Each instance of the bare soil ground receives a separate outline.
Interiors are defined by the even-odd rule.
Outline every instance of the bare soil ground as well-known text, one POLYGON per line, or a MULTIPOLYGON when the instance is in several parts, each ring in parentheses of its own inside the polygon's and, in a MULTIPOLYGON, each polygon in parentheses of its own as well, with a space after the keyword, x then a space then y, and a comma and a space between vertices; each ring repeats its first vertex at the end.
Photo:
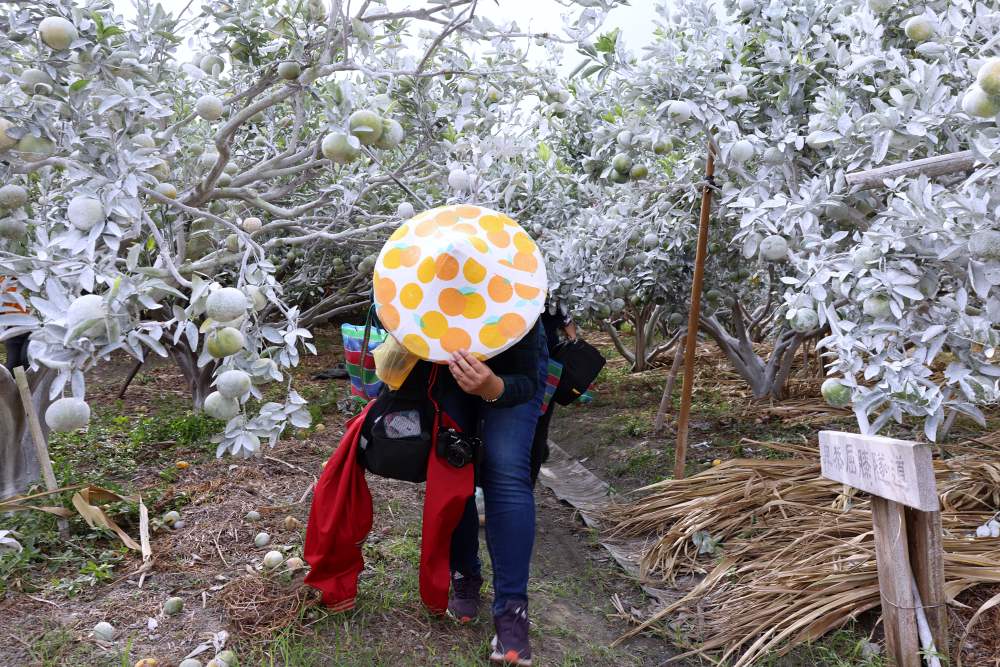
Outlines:
MULTIPOLYGON (((95 408, 95 426, 87 438, 53 442, 53 458, 61 483, 92 483, 143 496, 153 518, 153 561, 149 567, 109 536, 88 530, 81 520, 72 521, 73 540, 59 545, 53 522, 45 516, 17 517, 19 532, 38 531, 22 540, 33 554, 19 567, 10 567, 0 605, 0 640, 7 646, 4 665, 128 665, 150 656, 169 667, 203 644, 212 646, 197 657, 206 662, 216 652, 212 642, 224 630, 244 665, 483 665, 493 626, 486 620, 466 628, 428 614, 420 603, 417 587, 422 486, 370 478, 376 514, 375 528, 365 548, 367 565, 361 579, 358 609, 346 614, 328 614, 302 582, 302 573, 263 574, 259 561, 267 550, 279 549, 287 556, 300 556, 311 499, 310 487, 339 440, 346 417, 336 406, 347 390, 344 381, 313 381, 310 374, 337 361, 340 351, 333 333, 320 339, 322 355, 308 359, 296 375, 297 387, 318 405, 319 427, 291 434, 261 459, 215 459, 211 444, 185 441, 184 432, 203 428, 186 416, 186 393, 181 376, 170 363, 152 363, 141 371, 122 402, 115 397, 131 361, 119 358, 91 373, 89 393, 95 408), (94 639, 91 629, 100 620, 111 622, 119 633, 112 643, 94 639), (157 519, 172 508, 180 511, 185 527, 171 531, 157 519), (182 614, 164 616, 161 605, 171 595, 185 599, 182 614), (269 532, 272 542, 264 549, 253 546, 255 534, 269 532), (259 510, 262 519, 251 523, 244 518, 249 510, 259 510), (191 465, 178 470, 177 460, 191 465)), ((539 665, 656 665, 671 653, 664 641, 641 638, 614 649, 608 647, 628 626, 610 602, 614 594, 636 608, 645 605, 640 589, 619 575, 615 565, 572 511, 539 486, 537 539, 531 586, 533 640, 539 665)), ((138 534, 135 508, 122 505, 111 514, 127 532, 138 534)))

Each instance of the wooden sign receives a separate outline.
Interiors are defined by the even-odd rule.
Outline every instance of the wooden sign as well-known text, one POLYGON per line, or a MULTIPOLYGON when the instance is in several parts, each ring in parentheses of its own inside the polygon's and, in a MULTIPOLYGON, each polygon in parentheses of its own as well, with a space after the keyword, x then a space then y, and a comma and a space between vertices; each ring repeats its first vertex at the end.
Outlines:
POLYGON ((823 477, 846 484, 880 497, 923 511, 938 511, 939 507, 932 461, 932 453, 929 445, 877 436, 870 436, 834 431, 821 431, 819 435, 821 462, 821 473, 823 477))
POLYGON ((921 653, 927 655, 930 667, 940 667, 949 654, 943 560, 942 530, 931 451, 928 445, 882 437, 829 431, 819 433, 822 476, 868 492, 872 495, 871 501, 875 549, 887 653, 891 665, 898 667, 922 667, 921 653))

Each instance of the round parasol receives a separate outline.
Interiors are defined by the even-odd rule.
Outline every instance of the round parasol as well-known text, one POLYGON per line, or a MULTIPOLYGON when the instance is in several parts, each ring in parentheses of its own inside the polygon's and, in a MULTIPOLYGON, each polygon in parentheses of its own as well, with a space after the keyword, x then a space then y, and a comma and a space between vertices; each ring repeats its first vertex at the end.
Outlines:
POLYGON ((450 205, 429 210, 416 215, 398 228, 381 250, 374 270, 374 293, 378 317, 390 333, 412 353, 425 360, 445 363, 454 351, 465 349, 485 360, 514 345, 534 325, 544 306, 547 278, 543 259, 535 243, 519 224, 504 214, 473 205, 450 205))

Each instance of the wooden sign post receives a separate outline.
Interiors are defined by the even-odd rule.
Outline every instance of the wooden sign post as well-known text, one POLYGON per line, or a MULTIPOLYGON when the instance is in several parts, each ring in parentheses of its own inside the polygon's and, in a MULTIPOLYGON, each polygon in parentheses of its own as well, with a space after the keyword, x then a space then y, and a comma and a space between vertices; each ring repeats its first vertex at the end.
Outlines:
POLYGON ((930 445, 876 436, 865 436, 842 432, 824 431, 819 434, 822 476, 872 494, 872 512, 877 566, 887 653, 897 667, 921 667, 921 649, 931 665, 939 665, 948 655, 947 619, 945 604, 941 521, 930 445))

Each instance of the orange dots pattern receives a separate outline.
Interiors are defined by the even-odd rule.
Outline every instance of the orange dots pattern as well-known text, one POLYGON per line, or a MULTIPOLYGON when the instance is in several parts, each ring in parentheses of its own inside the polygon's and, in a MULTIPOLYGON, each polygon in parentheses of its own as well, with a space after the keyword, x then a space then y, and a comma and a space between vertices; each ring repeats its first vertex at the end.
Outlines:
POLYGON ((544 304, 547 284, 545 268, 537 245, 521 226, 504 214, 468 204, 460 204, 432 209, 417 214, 394 231, 379 255, 373 281, 374 297, 380 321, 408 350, 424 359, 443 362, 456 350, 466 349, 479 358, 486 359, 513 345, 533 325, 544 304))
POLYGON ((446 288, 440 292, 438 304, 441 310, 445 315, 452 316, 457 316, 463 313, 465 306, 465 295, 455 288, 446 288))
POLYGON ((443 253, 437 257, 435 261, 436 269, 436 274, 439 279, 447 281, 453 279, 457 276, 459 269, 459 263, 453 256, 447 253, 443 253))
POLYGON ((397 309, 390 304, 384 304, 377 307, 376 311, 380 322, 389 330, 393 330, 399 327, 400 321, 400 315, 397 309))
POLYGON ((432 339, 439 339, 444 334, 448 327, 448 320, 440 312, 434 311, 429 311, 422 316, 420 323, 421 329, 426 336, 432 339))
POLYGON ((375 299, 378 304, 388 304, 394 299, 396 292, 396 288, 395 284, 390 278, 384 277, 380 277, 375 280, 374 287, 374 291, 375 299))
POLYGON ((417 271, 417 276, 420 281, 424 283, 428 283, 434 279, 437 271, 435 259, 431 257, 426 257, 421 262, 417 271))
POLYGON ((506 303, 513 295, 513 290, 509 281, 500 276, 495 276, 490 279, 488 287, 488 293, 491 299, 498 303, 506 303))
POLYGON ((409 283, 404 286, 400 292, 400 302, 405 309, 414 310, 421 304, 423 297, 423 290, 415 283, 409 283))
POLYGON ((487 233, 487 237, 490 243, 495 246, 501 248, 507 248, 510 244, 511 241, 510 236, 507 232, 501 230, 499 231, 491 231, 487 233))
POLYGON ((538 297, 541 292, 540 288, 520 283, 516 283, 514 289, 518 296, 523 299, 529 300, 538 297))
POLYGON ((455 327, 450 327, 441 338, 440 343, 445 352, 452 353, 462 349, 469 349, 472 343, 470 335, 463 329, 455 327))
POLYGON ((473 258, 467 259, 463 268, 463 275, 468 282, 475 284, 481 282, 487 276, 487 271, 484 266, 473 258))

